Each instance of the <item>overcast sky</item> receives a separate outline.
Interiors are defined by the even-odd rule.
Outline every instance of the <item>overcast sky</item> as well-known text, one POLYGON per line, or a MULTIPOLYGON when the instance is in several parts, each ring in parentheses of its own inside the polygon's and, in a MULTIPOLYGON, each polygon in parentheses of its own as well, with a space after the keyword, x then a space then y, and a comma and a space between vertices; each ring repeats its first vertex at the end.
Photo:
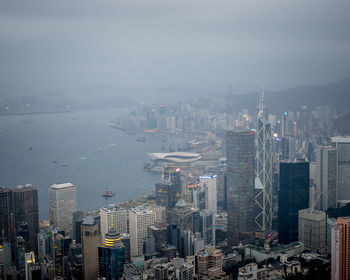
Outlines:
POLYGON ((0 84, 42 90, 63 89, 101 84, 132 87, 170 86, 193 88, 224 89, 230 84, 235 91, 252 91, 264 85, 270 89, 281 89, 303 84, 322 84, 350 76, 350 1, 298 0, 189 0, 145 0, 141 1, 94 0, 33 0, 27 1, 0 1, 0 84))

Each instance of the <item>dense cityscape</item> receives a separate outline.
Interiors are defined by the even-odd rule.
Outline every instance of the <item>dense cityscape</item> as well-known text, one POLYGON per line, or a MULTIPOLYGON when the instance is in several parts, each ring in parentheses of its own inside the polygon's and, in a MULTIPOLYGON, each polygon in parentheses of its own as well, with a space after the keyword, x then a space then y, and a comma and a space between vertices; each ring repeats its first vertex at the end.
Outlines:
POLYGON ((0 2, 0 280, 260 280, 350 280, 350 0, 302 0, 284 1, 268 0, 146 0, 61 0, 57 1, 37 0, 24 1, 4 0, 0 2))
POLYGON ((127 109, 122 117, 110 121, 110 130, 117 129, 126 134, 137 135, 137 142, 146 142, 148 135, 167 135, 159 153, 149 153, 149 162, 145 163, 144 172, 156 172, 160 178, 153 190, 130 201, 114 203, 115 193, 107 189, 100 191, 106 203, 94 211, 79 211, 76 198, 78 186, 71 182, 54 182, 48 189, 49 220, 39 220, 38 188, 30 184, 13 187, 0 187, 1 206, 0 229, 1 236, 0 265, 2 279, 256 279, 330 279, 344 279, 348 263, 338 261, 346 257, 349 244, 344 237, 348 232, 350 209, 349 175, 350 116, 348 111, 336 113, 336 109, 329 106, 308 107, 302 105, 299 110, 276 113, 264 100, 264 91, 257 96, 255 111, 246 109, 229 113, 229 107, 209 99, 199 99, 194 104, 164 105, 139 105, 127 109))

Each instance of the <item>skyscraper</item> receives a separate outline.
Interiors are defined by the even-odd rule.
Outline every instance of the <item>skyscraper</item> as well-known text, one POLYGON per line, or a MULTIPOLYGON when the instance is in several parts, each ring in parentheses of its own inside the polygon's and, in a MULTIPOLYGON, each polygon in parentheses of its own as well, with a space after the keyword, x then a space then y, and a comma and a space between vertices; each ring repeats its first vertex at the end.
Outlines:
POLYGON ((316 203, 316 208, 323 211, 327 211, 328 208, 333 207, 333 208, 337 207, 336 198, 337 176, 337 159, 336 148, 329 146, 319 146, 316 150, 316 199, 319 199, 316 203))
POLYGON ((350 231, 350 222, 348 216, 347 218, 343 217, 344 218, 338 218, 336 224, 332 228, 332 233, 331 256, 331 280, 350 280, 350 257, 349 259, 350 241, 349 237, 350 231))
POLYGON ((33 186, 29 184, 24 186, 20 185, 13 189, 0 187, 0 240, 9 241, 12 245, 12 253, 15 254, 15 238, 18 236, 21 224, 25 222, 28 226, 27 249, 36 252, 37 245, 36 241, 36 237, 39 232, 39 221, 38 198, 37 189, 33 186))
POLYGON ((73 234, 73 224, 72 226, 73 212, 77 211, 76 200, 76 187, 70 183, 64 183, 62 184, 56 184, 52 185, 49 189, 49 214, 50 224, 61 230, 63 230, 68 234, 73 234))
POLYGON ((103 240, 105 235, 108 231, 109 230, 114 229, 119 233, 123 234, 124 233, 128 233, 128 213, 127 209, 122 208, 116 205, 113 204, 106 207, 100 209, 99 214, 101 218, 101 230, 102 238, 103 240))
POLYGON ((350 183, 350 136, 346 137, 342 137, 338 136, 339 137, 333 137, 332 140, 333 143, 336 143, 337 155, 337 204, 345 204, 350 202, 350 187, 349 189, 350 183))
POLYGON ((298 211, 304 209, 308 208, 309 198, 309 163, 300 161, 298 162, 281 162, 280 165, 279 188, 278 195, 278 234, 279 242, 283 244, 287 244, 298 240, 298 211))
POLYGON ((97 247, 101 242, 100 218, 97 214, 96 216, 89 216, 85 218, 81 226, 82 245, 83 261, 83 271, 84 279, 89 280, 97 279, 98 265, 98 254, 97 247))
POLYGON ((125 262, 125 249, 121 241, 120 236, 115 229, 111 229, 105 234, 104 243, 98 246, 98 276, 107 279, 118 279, 122 277, 123 271, 123 266, 125 262))
POLYGON ((258 120, 257 141, 256 170, 255 188, 256 190, 255 205, 256 203, 256 214, 255 219, 256 227, 257 231, 261 232, 264 238, 272 228, 272 180, 273 176, 272 167, 272 141, 271 124, 267 120, 263 118, 259 118, 258 120))
POLYGON ((240 243, 246 244, 254 241, 255 223, 254 208, 255 204, 254 189, 255 184, 254 180, 255 176, 255 132, 250 130, 242 130, 240 131, 227 131, 226 138, 227 160, 227 225, 228 241, 230 245, 237 245, 240 243))
POLYGON ((156 183, 155 187, 156 193, 156 204, 166 207, 167 210, 171 210, 177 202, 181 197, 182 190, 181 183, 181 176, 180 169, 175 167, 164 167, 162 175, 162 182, 156 183))
POLYGON ((154 224, 156 218, 156 214, 154 211, 143 206, 142 206, 131 209, 129 212, 129 219, 130 239, 130 243, 131 257, 143 255, 143 243, 147 236, 147 227, 154 224))
POLYGON ((200 211, 200 231, 205 245, 210 245, 214 246, 216 245, 215 232, 215 215, 214 211, 210 210, 202 210, 204 211, 200 211))
POLYGON ((201 188, 204 188, 206 192, 206 209, 214 211, 215 215, 217 212, 217 175, 213 175, 209 176, 201 176, 199 177, 200 183, 201 188))

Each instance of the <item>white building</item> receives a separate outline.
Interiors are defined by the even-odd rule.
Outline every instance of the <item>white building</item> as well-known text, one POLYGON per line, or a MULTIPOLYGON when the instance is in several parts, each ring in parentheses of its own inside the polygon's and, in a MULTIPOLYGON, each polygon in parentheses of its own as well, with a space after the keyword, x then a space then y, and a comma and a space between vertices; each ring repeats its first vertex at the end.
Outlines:
POLYGON ((101 208, 99 212, 100 217, 101 227, 102 240, 104 240, 105 236, 105 235, 110 229, 114 228, 117 232, 122 234, 130 232, 128 230, 128 213, 127 209, 125 209, 113 204, 112 204, 105 207, 101 208))
POLYGON ((129 220, 130 242, 131 257, 143 255, 143 243, 147 236, 147 227, 154 224, 156 217, 156 212, 144 206, 140 206, 129 210, 129 220))
POLYGON ((62 184, 55 184, 50 187, 48 191, 49 199, 49 218, 50 224, 61 230, 65 230, 68 235, 72 234, 72 229, 73 227, 72 222, 72 218, 73 212, 77 211, 76 194, 76 188, 73 184, 69 183, 64 183, 62 184))
POLYGON ((215 212, 216 215, 217 211, 217 175, 212 175, 214 176, 201 176, 199 177, 200 181, 200 186, 206 190, 206 208, 207 210, 211 210, 215 212))
POLYGON ((265 267, 259 269, 257 264, 255 263, 249 263, 243 267, 239 268, 238 276, 238 280, 264 280, 265 278, 266 272, 266 268, 263 268, 265 267))

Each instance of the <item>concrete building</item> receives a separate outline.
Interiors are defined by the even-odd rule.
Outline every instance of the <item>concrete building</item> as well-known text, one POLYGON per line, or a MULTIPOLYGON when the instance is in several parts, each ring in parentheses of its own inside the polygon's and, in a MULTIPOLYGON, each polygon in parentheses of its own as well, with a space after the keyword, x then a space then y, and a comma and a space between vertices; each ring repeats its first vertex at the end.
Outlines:
POLYGON ((153 225, 155 221, 156 217, 156 213, 152 210, 148 208, 143 206, 138 207, 134 208, 129 211, 129 221, 130 239, 130 243, 131 257, 143 255, 143 244, 147 236, 147 227, 153 225))
POLYGON ((113 204, 109 205, 109 206, 101 208, 99 212, 100 217, 101 221, 101 229, 102 239, 104 239, 105 235, 109 230, 114 229, 119 233, 121 234, 128 233, 128 213, 127 209, 125 209, 113 204))
POLYGON ((336 198, 337 178, 337 157, 336 148, 329 146, 319 146, 316 150, 316 199, 318 199, 316 206, 318 210, 326 211, 330 207, 337 208, 336 198))
POLYGON ((266 269, 267 268, 263 267, 259 269, 257 264, 255 263, 249 263, 243 267, 239 268, 238 275, 238 280, 265 280, 266 273, 266 269))
POLYGON ((202 210, 204 211, 200 211, 200 226, 199 226, 202 237, 205 245, 210 245, 215 246, 216 244, 215 231, 216 230, 215 223, 215 215, 214 211, 210 210, 202 210))
POLYGON ((191 208, 187 206, 186 202, 182 199, 180 199, 172 210, 169 214, 169 223, 177 225, 178 228, 181 234, 184 230, 189 230, 193 232, 193 233, 198 232, 199 232, 199 213, 198 209, 191 208))
POLYGON ((0 244, 0 278, 3 277, 2 279, 7 279, 7 275, 10 270, 11 264, 11 246, 9 242, 4 242, 0 244))
POLYGON ((332 142, 336 144, 337 154, 337 204, 345 204, 350 202, 350 187, 349 189, 350 183, 350 136, 344 137, 338 136, 336 137, 332 137, 332 142))
POLYGON ((239 131, 227 131, 226 136, 227 162, 227 225, 228 241, 229 245, 247 244, 253 242, 255 237, 255 192, 255 155, 255 131, 249 130, 243 130, 239 131))
POLYGON ((92 280, 97 279, 98 273, 98 252, 97 247, 101 242, 100 217, 97 215, 93 216, 89 216, 85 218, 81 226, 82 244, 83 266, 83 273, 84 279, 88 280, 92 280))
POLYGON ((331 258, 331 280, 342 280, 346 279, 346 280, 350 279, 350 257, 349 259, 350 241, 349 237, 350 231, 350 221, 348 217, 341 217, 343 218, 338 218, 336 223, 332 229, 332 235, 331 258))
POLYGON ((306 249, 320 253, 326 253, 326 222, 327 216, 325 212, 309 209, 305 209, 303 210, 299 210, 298 217, 299 217, 298 222, 298 231, 299 241, 304 243, 305 250, 306 249))
POLYGON ((214 211, 215 215, 217 212, 217 175, 212 175, 210 176, 200 176, 199 179, 201 188, 204 188, 206 192, 206 209, 214 211))
POLYGON ((215 247, 213 246, 207 246, 206 245, 205 250, 197 252, 196 257, 196 262, 197 274, 200 275, 207 275, 209 270, 213 271, 222 272, 223 255, 221 250, 215 249, 215 247))
POLYGON ((50 224, 59 229, 64 230, 66 234, 71 235, 73 232, 73 223, 72 225, 73 213, 77 210, 76 195, 76 187, 70 183, 64 183, 62 184, 55 184, 50 187, 48 192, 49 198, 49 218, 50 224))

